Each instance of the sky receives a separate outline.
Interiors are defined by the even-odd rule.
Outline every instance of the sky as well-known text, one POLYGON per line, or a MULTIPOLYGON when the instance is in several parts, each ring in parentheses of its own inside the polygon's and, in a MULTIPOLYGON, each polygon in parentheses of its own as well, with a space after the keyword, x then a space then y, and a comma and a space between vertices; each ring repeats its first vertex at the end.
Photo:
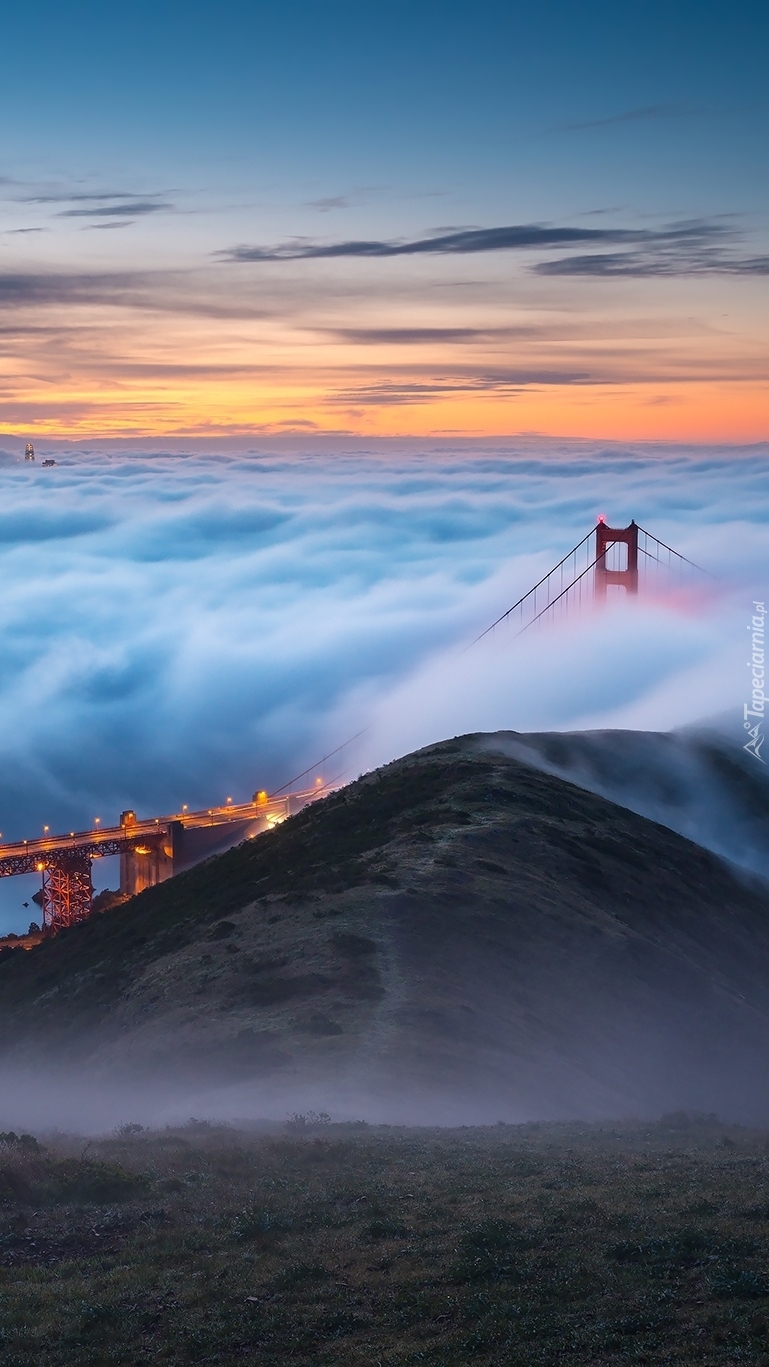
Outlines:
POLYGON ((395 0, 385 8, 348 3, 136 3, 126 6, 41 0, 4 14, 0 73, 0 430, 10 442, 195 440, 209 443, 286 433, 444 439, 524 434, 620 441, 751 443, 768 438, 769 266, 766 63, 769 14, 764 3, 641 2, 463 3, 395 0))
MULTIPOLYGON (((471 731, 615 728, 668 729, 727 712, 739 722, 749 683, 747 632, 754 600, 769 598, 769 449, 655 447, 525 439, 480 445, 406 443, 329 454, 267 446, 230 455, 57 451, 55 467, 26 464, 11 450, 0 453, 0 830, 4 841, 116 822, 126 807, 148 818, 273 790, 361 731, 363 735, 320 769, 325 780, 347 780, 420 746, 471 731), (615 525, 638 524, 704 567, 673 592, 645 593, 516 637, 516 625, 502 626, 472 647, 473 640, 594 527, 599 512, 615 525)), ((0 878, 0 930, 26 930, 35 879, 0 878)), ((116 886, 117 872, 106 859, 93 867, 97 886, 116 886)))

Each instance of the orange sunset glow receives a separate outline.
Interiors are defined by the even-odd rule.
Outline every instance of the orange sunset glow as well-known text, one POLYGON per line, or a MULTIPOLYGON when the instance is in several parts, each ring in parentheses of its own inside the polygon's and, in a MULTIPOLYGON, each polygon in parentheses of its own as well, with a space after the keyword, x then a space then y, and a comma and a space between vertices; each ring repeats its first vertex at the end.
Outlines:
POLYGON ((465 300, 450 312, 410 297, 427 289, 402 277, 388 306, 381 297, 381 272, 370 297, 338 298, 323 278, 297 303, 294 281, 279 279, 270 302, 271 317, 260 319, 259 278, 240 267, 239 291, 225 273, 198 278, 193 267, 153 302, 140 294, 118 304, 110 297, 64 308, 54 300, 41 309, 33 299, 18 317, 17 343, 0 358, 4 423, 8 431, 74 439, 127 436, 339 432, 377 436, 479 436, 521 432, 621 439, 741 442, 759 441, 769 433, 768 330, 742 283, 736 295, 744 316, 714 318, 728 291, 722 284, 719 297, 665 299, 660 287, 624 289, 622 298, 579 312, 573 286, 566 299, 558 281, 533 282, 520 273, 499 281, 498 300, 486 280, 481 296, 465 300), (685 303, 696 304, 696 313, 684 314, 685 303))

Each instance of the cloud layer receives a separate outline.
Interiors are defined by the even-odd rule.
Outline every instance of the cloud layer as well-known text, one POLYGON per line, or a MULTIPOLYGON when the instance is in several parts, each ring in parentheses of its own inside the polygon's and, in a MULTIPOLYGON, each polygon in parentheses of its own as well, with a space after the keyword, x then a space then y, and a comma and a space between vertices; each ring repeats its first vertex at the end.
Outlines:
POLYGON ((299 239, 268 246, 237 246, 219 254, 224 260, 236 263, 261 263, 304 260, 329 260, 341 258, 388 258, 421 255, 459 255, 516 251, 539 252, 588 245, 600 248, 619 247, 623 250, 565 256, 535 263, 532 269, 540 275, 579 275, 628 276, 730 274, 769 275, 769 256, 745 254, 740 248, 742 236, 731 223, 699 220, 669 225, 660 229, 596 228, 534 224, 524 224, 487 228, 468 228, 406 240, 346 240, 322 243, 299 239))
MULTIPOLYGON (((601 724, 667 726, 742 704, 744 619, 752 598, 766 591, 769 495, 766 452, 647 452, 589 446, 554 447, 531 441, 497 447, 391 446, 366 453, 293 454, 287 449, 217 457, 55 453, 60 463, 49 471, 23 465, 11 450, 0 464, 0 563, 5 591, 0 602, 0 826, 4 839, 34 835, 44 823, 65 830, 115 818, 126 805, 149 815, 274 787, 365 725, 370 729, 341 765, 352 773, 449 733, 506 727, 521 730, 601 724), (502 630, 467 654, 462 648, 586 533, 600 511, 622 523, 631 517, 720 576, 715 590, 596 617, 516 641, 502 630)), ((0 886, 0 914, 18 930, 29 894, 18 879, 0 886)))

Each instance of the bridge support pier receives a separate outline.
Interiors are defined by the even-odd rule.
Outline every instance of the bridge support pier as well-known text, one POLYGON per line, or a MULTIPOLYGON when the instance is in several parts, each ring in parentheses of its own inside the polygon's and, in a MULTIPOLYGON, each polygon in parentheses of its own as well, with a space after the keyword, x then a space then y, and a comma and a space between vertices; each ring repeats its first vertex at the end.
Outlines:
MULTIPOLYGON (((158 836, 137 836, 136 842, 120 852, 120 893, 130 897, 171 877, 174 872, 174 828, 179 823, 169 823, 168 832, 158 836)), ((120 824, 128 837, 136 819, 135 813, 129 810, 121 813, 120 824)))
POLYGON ((77 849, 58 855, 56 861, 46 865, 42 872, 42 929, 57 931, 85 919, 90 915, 93 892, 91 873, 91 857, 77 849))

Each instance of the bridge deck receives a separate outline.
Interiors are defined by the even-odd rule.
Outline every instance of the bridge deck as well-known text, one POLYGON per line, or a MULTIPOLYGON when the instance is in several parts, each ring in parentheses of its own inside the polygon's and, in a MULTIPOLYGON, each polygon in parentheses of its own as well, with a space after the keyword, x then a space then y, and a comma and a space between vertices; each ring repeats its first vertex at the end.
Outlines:
POLYGON ((264 819, 271 825, 328 791, 326 785, 309 790, 246 803, 226 805, 193 811, 186 810, 163 817, 140 820, 114 827, 95 827, 89 830, 10 843, 0 845, 0 877, 42 870, 48 860, 76 851, 93 859, 121 853, 131 849, 144 840, 166 836, 174 823, 188 829, 225 825, 250 819, 264 819))

